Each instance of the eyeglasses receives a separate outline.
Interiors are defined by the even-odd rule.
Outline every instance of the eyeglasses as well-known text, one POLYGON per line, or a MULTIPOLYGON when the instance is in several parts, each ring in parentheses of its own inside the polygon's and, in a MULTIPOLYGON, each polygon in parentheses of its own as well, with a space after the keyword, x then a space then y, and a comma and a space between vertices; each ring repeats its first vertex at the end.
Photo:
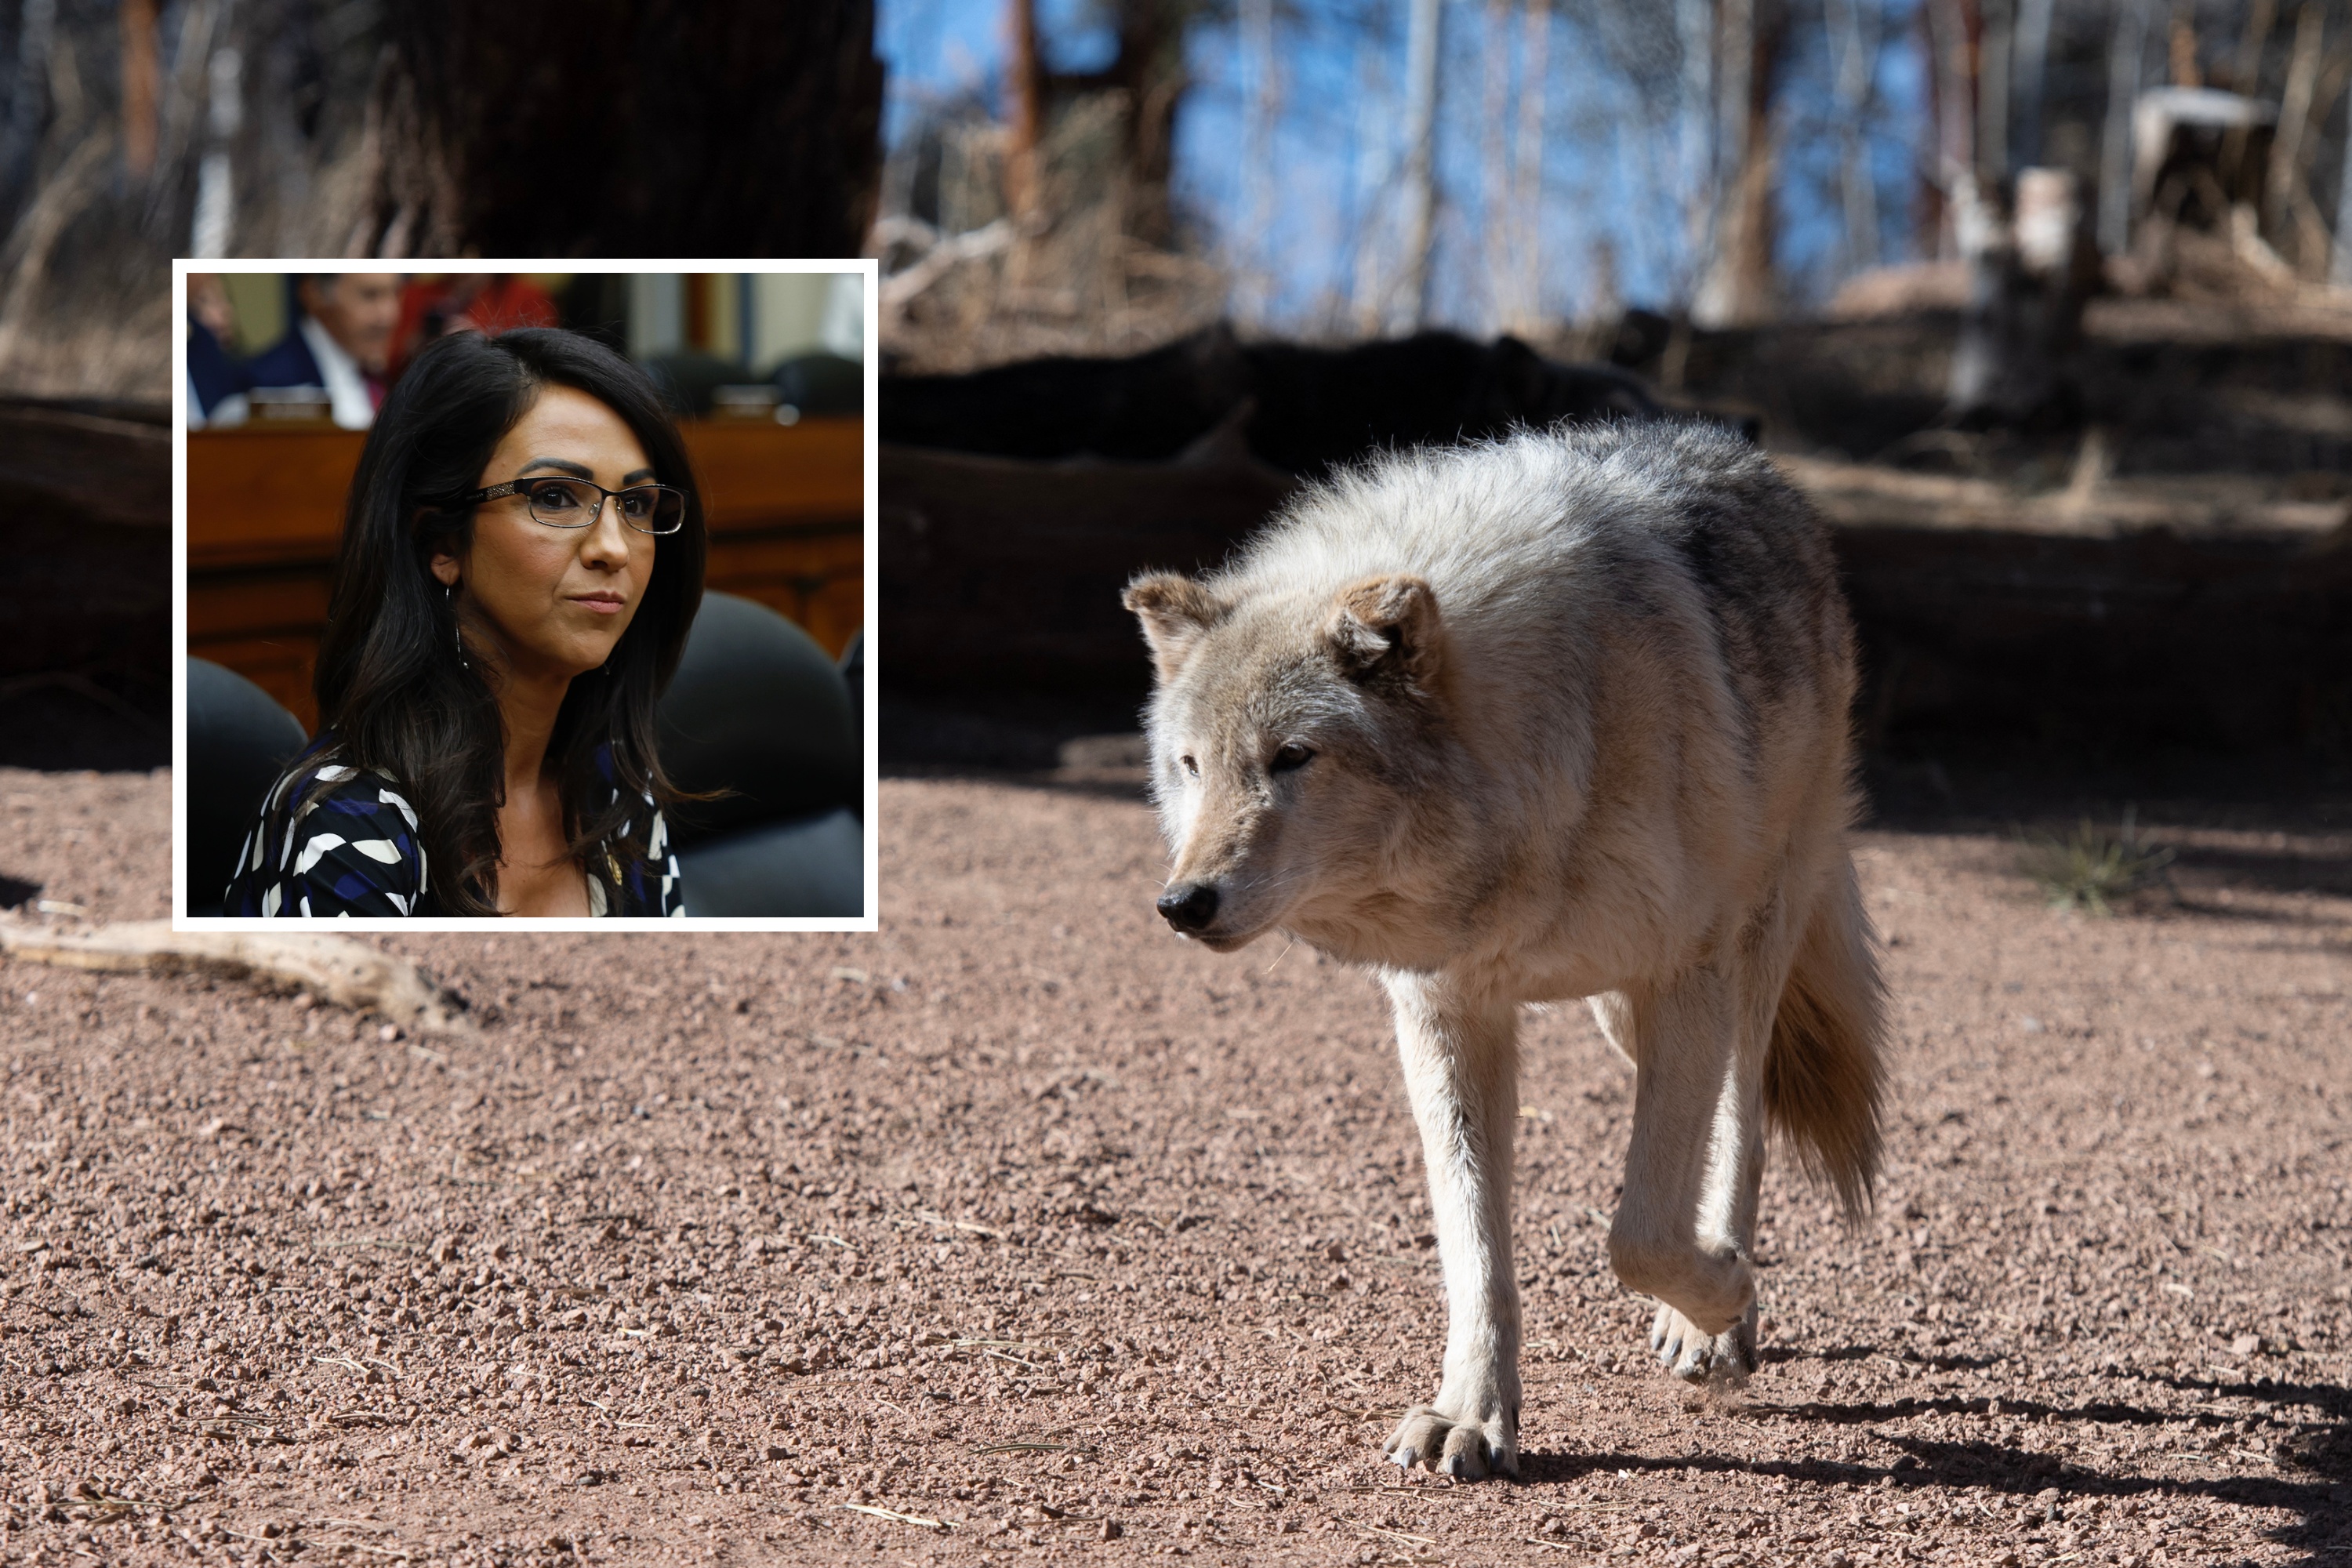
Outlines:
POLYGON ((620 521, 635 531, 652 535, 672 534, 683 528, 687 497, 684 491, 666 486, 646 485, 614 491, 583 479, 548 477, 525 479, 491 486, 457 500, 453 506, 467 507, 516 494, 524 495, 533 521, 553 528, 576 529, 593 526, 601 515, 604 499, 613 499, 620 521))

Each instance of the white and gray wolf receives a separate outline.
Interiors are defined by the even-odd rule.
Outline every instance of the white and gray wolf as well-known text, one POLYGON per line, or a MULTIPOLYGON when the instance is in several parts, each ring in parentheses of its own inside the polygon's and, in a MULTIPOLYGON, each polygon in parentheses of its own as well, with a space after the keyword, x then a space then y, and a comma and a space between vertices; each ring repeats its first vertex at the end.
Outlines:
POLYGON ((1849 715, 1856 681, 1853 634, 1824 527, 1760 452, 1718 426, 1663 421, 1521 434, 1496 443, 1382 457, 1307 489, 1229 565, 1203 578, 1146 574, 1127 587, 1158 669, 1147 719, 1152 787, 1174 864, 1158 909, 1184 937, 1225 952, 1277 931, 1374 973, 1390 994, 1406 1083, 1425 1159, 1450 1318, 1439 1391, 1407 1412, 1384 1446, 1394 1461, 1469 1479, 1517 1468, 1521 1312, 1512 1260, 1511 1168, 1517 1101, 1517 1024, 1522 1005, 1582 997, 1636 1071, 1633 1125, 1608 1253, 1621 1281, 1659 1301, 1651 1344, 1675 1375, 1701 1384, 1742 1382, 1756 1367, 1755 1215, 1769 1127, 1856 1214, 1868 1205, 1880 1147, 1882 980, 1847 842, 1858 806, 1849 715))

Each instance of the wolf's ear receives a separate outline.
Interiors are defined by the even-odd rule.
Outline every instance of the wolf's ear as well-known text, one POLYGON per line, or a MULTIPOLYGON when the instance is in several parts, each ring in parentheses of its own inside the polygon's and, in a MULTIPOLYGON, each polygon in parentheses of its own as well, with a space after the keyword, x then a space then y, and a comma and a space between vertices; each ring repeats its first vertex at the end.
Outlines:
POLYGON ((1122 596, 1124 606, 1138 616, 1161 680, 1173 679, 1201 636, 1222 619, 1226 608, 1197 581, 1174 574, 1155 574, 1138 578, 1129 584, 1122 596))
POLYGON ((1442 652, 1443 628, 1434 592, 1426 581, 1413 575, 1397 574, 1363 579, 1339 591, 1325 625, 1324 635, 1343 670, 1360 681, 1391 675, 1412 683, 1424 680, 1437 669, 1442 652))

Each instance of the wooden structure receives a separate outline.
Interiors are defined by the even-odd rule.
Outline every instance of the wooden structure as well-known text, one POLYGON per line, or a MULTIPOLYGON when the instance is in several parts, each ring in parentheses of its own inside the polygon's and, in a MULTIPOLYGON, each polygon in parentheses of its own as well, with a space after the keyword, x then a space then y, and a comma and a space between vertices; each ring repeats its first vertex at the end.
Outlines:
MULTIPOLYGON (((2161 742, 2242 747, 2331 741, 2352 731, 2352 502, 2259 500, 2239 486, 2168 479, 2083 486, 2037 498, 2004 487, 1853 464, 1782 458, 1783 469, 1815 499, 1829 521, 1861 636, 1867 684, 1857 716, 1874 747, 1912 731, 2020 731, 2088 744, 2161 742)), ((938 700, 1021 691, 1140 702, 1151 679, 1143 641, 1119 602, 1120 586, 1140 571, 1216 567, 1291 493, 1287 477, 1252 463, 1043 463, 883 445, 880 456, 880 614, 892 628, 884 689, 938 700)))
MULTIPOLYGON (((318 723, 311 690, 313 661, 327 614, 330 574, 349 486, 364 435, 313 426, 279 429, 257 426, 192 433, 188 441, 188 652, 234 668, 265 689, 311 729, 318 723)), ((864 608, 864 426, 857 419, 812 419, 789 426, 751 420, 688 421, 683 427, 710 528, 707 586, 759 600, 792 618, 837 657, 862 626, 864 608)))
POLYGON ((96 682, 111 695, 168 691, 169 533, 172 447, 167 409, 0 399, 0 500, 16 552, 8 594, 0 596, 0 697, 55 682, 96 682))

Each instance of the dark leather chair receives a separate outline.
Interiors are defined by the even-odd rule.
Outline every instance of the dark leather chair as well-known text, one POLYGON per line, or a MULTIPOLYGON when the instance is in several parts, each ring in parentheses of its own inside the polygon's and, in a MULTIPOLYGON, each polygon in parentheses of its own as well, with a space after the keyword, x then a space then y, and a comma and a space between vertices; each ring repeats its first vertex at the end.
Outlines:
POLYGON ((653 355, 643 362, 643 367, 656 384, 673 410, 681 416, 704 417, 712 414, 717 388, 724 385, 754 384, 754 376, 736 362, 706 352, 688 349, 653 355))
POLYGON ((865 374, 862 361, 824 353, 792 356, 781 362, 766 378, 777 388, 780 405, 794 408, 800 416, 857 416, 864 414, 865 374))
POLYGON ((301 724, 257 685, 216 664, 193 657, 187 660, 187 887, 190 916, 219 916, 223 911, 224 895, 236 870, 236 858, 270 785, 308 741, 301 724))
POLYGON ((680 805, 671 815, 689 916, 855 916, 864 913, 863 738, 844 674, 814 639, 789 620, 754 601, 716 592, 706 594, 680 664, 658 710, 658 742, 666 769, 681 790, 721 793, 716 799, 680 805))
POLYGON ((853 636, 840 660, 841 673, 849 693, 854 722, 857 724, 861 737, 863 732, 865 679, 864 670, 863 629, 853 636))

